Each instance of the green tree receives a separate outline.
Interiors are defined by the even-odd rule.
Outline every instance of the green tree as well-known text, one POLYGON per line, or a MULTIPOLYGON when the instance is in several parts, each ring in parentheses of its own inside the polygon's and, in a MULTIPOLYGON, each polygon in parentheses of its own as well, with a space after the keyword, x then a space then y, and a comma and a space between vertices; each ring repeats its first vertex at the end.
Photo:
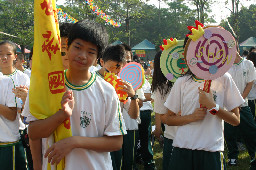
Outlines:
MULTIPOLYGON (((243 42, 243 41, 252 36, 256 35, 256 5, 250 5, 248 8, 244 7, 242 7, 240 11, 239 10, 237 14, 238 18, 237 19, 233 19, 237 16, 231 14, 229 18, 228 16, 228 20, 233 28, 235 33, 239 39, 238 40, 239 43, 243 42), (235 30, 234 27, 235 24, 237 24, 238 29, 235 30), (234 23, 235 21, 236 23, 234 23)), ((231 29, 226 21, 222 21, 221 24, 224 28, 230 31, 231 31, 231 29)))
POLYGON ((1 35, 0 39, 8 39, 13 41, 16 43, 21 45, 21 49, 24 54, 24 50, 25 46, 31 45, 33 42, 33 27, 34 23, 33 21, 34 15, 33 6, 34 8, 33 1, 34 0, 13 0, 11 1, 0 1, 0 31, 13 35, 17 36, 18 38, 13 37, 9 36, 1 35))

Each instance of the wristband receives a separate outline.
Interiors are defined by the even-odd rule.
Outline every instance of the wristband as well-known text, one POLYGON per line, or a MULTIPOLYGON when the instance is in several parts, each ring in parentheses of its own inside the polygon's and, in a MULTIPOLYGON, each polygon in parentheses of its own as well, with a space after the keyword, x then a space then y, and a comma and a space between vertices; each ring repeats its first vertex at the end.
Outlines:
POLYGON ((216 106, 210 109, 209 108, 209 112, 213 115, 216 115, 218 113, 219 109, 219 105, 217 103, 216 106))

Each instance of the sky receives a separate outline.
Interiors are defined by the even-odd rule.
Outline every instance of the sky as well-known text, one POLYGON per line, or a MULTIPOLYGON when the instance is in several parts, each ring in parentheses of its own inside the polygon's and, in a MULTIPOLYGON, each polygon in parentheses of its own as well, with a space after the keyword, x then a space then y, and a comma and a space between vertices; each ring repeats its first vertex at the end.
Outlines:
MULTIPOLYGON (((215 25, 218 25, 221 21, 222 19, 226 19, 230 14, 230 9, 232 8, 231 3, 225 5, 225 1, 227 0, 214 0, 216 1, 212 7, 212 13, 210 14, 216 21, 215 25)), ((256 4, 256 0, 240 0, 240 2, 243 6, 248 7, 252 4, 256 4)), ((159 7, 159 0, 149 0, 147 3, 151 5, 156 5, 154 6, 159 7)), ((162 8, 167 6, 168 5, 161 0, 160 3, 160 7, 162 8)), ((57 5, 62 5, 64 4, 64 0, 57 0, 57 5)), ((171 0, 167 0, 170 2, 171 2, 171 0)), ((67 13, 68 13, 68 11, 64 11, 67 13)), ((230 0, 229 0, 229 2, 232 1, 230 0)), ((240 9, 241 7, 241 5, 240 5, 240 9)), ((191 7, 192 9, 192 6, 191 7)))

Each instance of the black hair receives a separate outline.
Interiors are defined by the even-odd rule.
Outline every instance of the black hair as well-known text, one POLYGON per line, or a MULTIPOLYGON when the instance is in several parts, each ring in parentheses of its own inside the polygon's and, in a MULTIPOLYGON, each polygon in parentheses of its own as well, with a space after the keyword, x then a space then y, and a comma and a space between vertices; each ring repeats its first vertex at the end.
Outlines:
POLYGON ((109 60, 114 61, 120 63, 120 62, 124 63, 126 61, 125 56, 125 52, 126 54, 125 48, 121 45, 116 45, 112 46, 113 45, 109 46, 105 49, 105 50, 103 54, 102 59, 104 62, 111 61, 109 60))
POLYGON ((98 47, 98 59, 101 55, 102 57, 103 52, 106 47, 108 43, 109 37, 107 32, 105 28, 98 23, 95 23, 97 22, 90 20, 87 19, 79 21, 73 25, 70 31, 68 38, 68 47, 70 46, 72 42, 76 39, 80 39, 85 41, 90 42, 94 44, 98 47))
POLYGON ((158 89, 159 90, 161 95, 166 95, 170 90, 173 84, 173 83, 168 80, 164 75, 161 70, 160 65, 160 59, 162 52, 163 51, 159 51, 155 56, 154 61, 154 70, 152 80, 152 84, 151 88, 152 92, 153 92, 158 89), (167 88, 165 87, 166 85, 167 87, 167 88))
POLYGON ((131 47, 129 45, 122 43, 124 44, 120 44, 125 48, 126 51, 132 51, 131 47))
POLYGON ((29 58, 29 60, 32 60, 33 52, 33 46, 30 51, 29 58))
POLYGON ((17 59, 22 60, 24 60, 24 55, 22 53, 18 53, 17 55, 17 59))
POLYGON ((247 55, 247 59, 253 62, 255 68, 256 66, 256 52, 250 52, 248 56, 247 55))
POLYGON ((251 47, 249 50, 249 52, 252 52, 255 48, 256 50, 256 47, 251 47))
MULTIPOLYGON (((194 76, 195 76, 191 71, 188 66, 187 64, 188 70, 184 75, 181 76, 189 75, 194 76)), ((185 49, 187 43, 189 39, 189 38, 190 37, 186 36, 184 40, 183 49, 185 49)), ((187 35, 193 33, 190 31, 189 31, 187 35)))
POLYGON ((75 23, 60 23, 59 30, 60 28, 60 37, 64 37, 68 38, 69 33, 71 29, 74 24, 75 23))
POLYGON ((133 57, 133 61, 134 61, 138 63, 140 63, 140 59, 139 59, 138 55, 135 54, 133 57))
POLYGON ((244 56, 246 56, 250 53, 246 50, 244 50, 243 53, 244 56))
POLYGON ((17 46, 14 42, 7 40, 3 40, 5 41, 0 42, 0 46, 3 45, 7 44, 11 46, 12 46, 14 54, 16 55, 17 53, 17 46))

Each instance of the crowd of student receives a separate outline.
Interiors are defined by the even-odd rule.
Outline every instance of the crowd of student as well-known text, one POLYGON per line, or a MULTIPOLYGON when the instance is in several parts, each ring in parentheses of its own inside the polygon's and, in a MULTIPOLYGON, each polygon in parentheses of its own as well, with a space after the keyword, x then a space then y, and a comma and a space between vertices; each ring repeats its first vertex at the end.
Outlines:
MULTIPOLYGON (((153 63, 152 86, 146 78, 141 89, 134 90, 130 83, 123 81, 122 90, 128 94, 128 99, 126 103, 120 102, 114 88, 104 80, 104 73, 109 72, 118 74, 125 65, 133 60, 131 48, 125 44, 108 46, 108 34, 105 28, 91 20, 83 20, 73 24, 65 23, 60 26, 61 42, 61 51, 65 77, 66 90, 61 101, 61 109, 52 116, 42 120, 37 120, 29 111, 29 90, 31 70, 23 68, 24 56, 16 53, 16 44, 10 41, 0 42, 0 158, 1 165, 0 169, 49 169, 49 162, 52 167, 65 157, 65 169, 113 169, 132 170, 137 169, 136 160, 142 160, 145 170, 156 169, 153 156, 151 133, 151 113, 155 111, 155 126, 154 135, 158 138, 164 133, 163 158, 162 169, 185 170, 203 170, 207 169, 218 170, 227 168, 223 154, 224 148, 224 136, 227 145, 229 165, 236 165, 239 153, 237 145, 238 140, 245 144, 251 159, 250 166, 251 170, 256 170, 255 152, 256 148, 256 134, 255 111, 256 88, 254 81, 256 77, 255 70, 256 56, 253 47, 246 59, 237 54, 234 65, 224 76, 212 81, 210 94, 203 91, 203 80, 189 72, 174 83, 169 82, 161 71, 160 64, 161 51, 157 53, 153 63), (47 141, 53 138, 53 133, 60 124, 69 117, 71 122, 72 137, 67 138, 48 146, 47 141), (208 111, 214 108, 217 113, 212 114, 208 111), (154 107, 150 104, 154 101, 154 107), (205 108, 200 108, 201 104, 205 108)), ((30 58, 32 62, 32 53, 30 58)))

